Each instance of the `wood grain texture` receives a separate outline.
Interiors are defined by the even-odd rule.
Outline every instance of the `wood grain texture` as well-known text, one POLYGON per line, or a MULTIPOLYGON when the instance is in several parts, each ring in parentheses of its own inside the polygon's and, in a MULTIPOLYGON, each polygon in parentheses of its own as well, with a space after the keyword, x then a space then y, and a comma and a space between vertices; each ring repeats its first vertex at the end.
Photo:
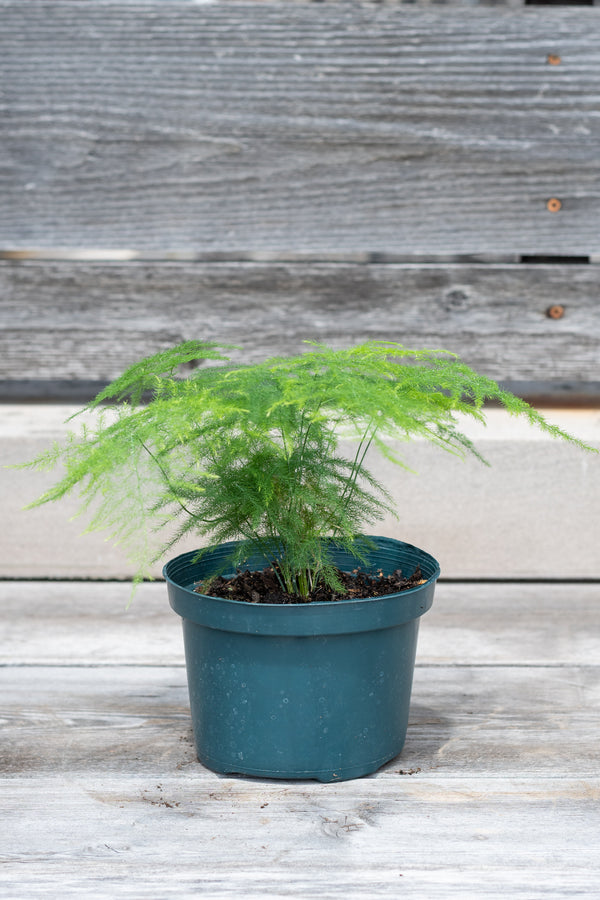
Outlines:
POLYGON ((2 886, 6 896, 55 898, 57 883, 63 897, 136 898, 221 898, 261 900, 265 897, 322 900, 407 897, 413 900, 454 900, 492 898, 565 900, 571 894, 591 900, 596 896, 600 849, 597 781, 588 777, 510 778, 394 776, 327 786, 243 782, 179 774, 175 777, 55 777, 7 780, 2 799, 10 829, 2 845, 2 886))
POLYGON ((74 598, 75 585, 26 585, 19 609, 18 585, 1 585, 0 601, 12 625, 31 617, 30 650, 40 646, 36 628, 44 622, 50 654, 71 633, 72 652, 58 665, 24 665, 18 630, 3 634, 0 673, 0 784, 1 796, 0 897, 54 899, 59 884, 61 897, 142 900, 202 897, 210 900, 284 898, 324 900, 407 897, 411 900, 485 900, 580 897, 595 900, 600 869, 600 781, 597 752, 600 702, 596 585, 577 595, 544 585, 506 586, 445 585, 423 622, 420 643, 425 653, 427 623, 446 637, 453 663, 439 665, 436 649, 417 666, 407 743, 402 754, 373 777, 332 785, 217 776, 202 767, 193 756, 184 666, 170 664, 156 645, 156 627, 165 609, 157 605, 159 585, 144 586, 146 608, 139 612, 139 633, 128 664, 122 664, 122 649, 132 631, 115 608, 127 585, 93 585, 96 594, 109 589, 104 618, 91 597, 89 606, 74 598), (141 659, 154 659, 159 665, 138 665, 141 659), (98 653, 82 666, 82 655, 98 653), (546 648, 547 661, 534 658, 546 648))
POLYGON ((59 881, 63 896, 155 897, 158 882, 161 896, 254 897, 398 897, 399 882, 409 897, 565 897, 564 885, 591 899, 597 886, 600 833, 597 737, 600 696, 598 666, 541 669, 462 667, 417 669, 407 743, 402 754, 374 777, 335 786, 214 776, 195 761, 186 712, 185 670, 153 667, 73 668, 18 667, 1 669, 3 839, 1 887, 7 897, 53 897, 59 881))
MULTIPOLYGON (((470 8, 475 6, 494 7, 509 7, 522 8, 525 0, 367 0, 367 2, 382 3, 392 6, 424 7, 435 6, 466 6, 470 8)), ((203 2, 214 2, 214 0, 142 0, 145 9, 153 4, 163 6, 169 2, 181 6, 187 5, 193 6, 203 2)), ((117 0, 70 0, 74 3, 93 3, 98 6, 104 4, 114 4, 117 0)), ((323 0, 289 0, 289 2, 305 6, 312 3, 323 2, 323 0)), ((129 4, 140 6, 140 0, 118 0, 121 6, 129 4)), ((594 5, 593 0, 582 0, 581 5, 594 5)), ((334 2, 344 3, 346 0, 327 0, 330 4, 334 2)), ((264 3, 266 0, 247 0, 247 2, 264 3)), ((46 0, 46 2, 54 2, 54 0, 46 0)))
MULTIPOLYGON (((600 724, 600 668, 596 666, 537 667, 419 666, 415 672, 408 733, 402 754, 384 769, 391 775, 398 770, 417 769, 429 773, 516 777, 536 774, 581 777, 598 774, 597 735, 600 724)), ((193 749, 185 667, 134 666, 82 667, 9 666, 0 668, 2 731, 0 769, 4 775, 35 776, 64 773, 74 777, 86 773, 175 775, 179 772, 203 774, 193 749)))
POLYGON ((590 254, 598 251, 599 200, 597 95, 600 88, 600 22, 596 8, 411 8, 398 4, 313 3, 86 3, 3 0, 0 63, 3 152, 0 180, 3 202, 0 218, 0 245, 6 248, 98 247, 248 251, 368 251, 415 253, 493 252, 590 254), (560 213, 547 211, 549 197, 561 200, 560 213), (548 65, 548 55, 561 56, 561 65, 548 65))
MULTIPOLYGON (((180 620, 168 606, 166 586, 162 583, 140 585, 132 601, 130 584, 113 582, 0 581, 0 607, 3 617, 0 627, 0 665, 92 666, 181 666, 184 660, 180 620)), ((418 666, 489 665, 560 667, 600 664, 600 584, 482 584, 441 582, 436 587, 434 606, 421 621, 418 652, 418 666)))
MULTIPOLYGON (((474 460, 463 461, 419 440, 396 448, 416 476, 374 455, 368 462, 377 478, 388 486, 400 518, 385 517, 374 532, 408 541, 429 551, 439 560, 446 578, 600 578, 597 527, 600 499, 599 458, 553 440, 498 410, 489 410, 487 428, 462 421, 460 425, 491 464, 489 468, 474 460)), ((121 549, 107 542, 103 533, 82 534, 88 520, 71 518, 77 511, 76 498, 25 512, 22 508, 44 492, 55 480, 53 474, 0 468, 0 488, 5 526, 0 533, 0 577, 128 578, 134 570, 121 549)), ((64 424, 74 407, 15 404, 0 406, 0 466, 25 462, 48 448, 54 440, 62 440, 70 426, 64 424)), ((549 420, 600 448, 600 416, 598 410, 547 410, 549 420)), ((192 538, 180 545, 177 552, 195 548, 197 542, 192 538)), ((344 451, 353 455, 351 446, 344 451)))
POLYGON ((22 392, 26 383, 31 394, 80 394, 85 385, 90 393, 141 357, 192 337, 242 345, 242 350, 231 354, 239 360, 256 360, 279 354, 301 352, 308 338, 343 347, 369 338, 397 340, 408 346, 441 346, 454 352, 479 371, 503 382, 541 382, 546 394, 570 395, 584 388, 600 391, 600 265, 518 265, 291 263, 10 262, 0 262, 0 384, 6 398, 22 392), (546 313, 554 303, 564 307, 564 317, 552 320, 546 313))

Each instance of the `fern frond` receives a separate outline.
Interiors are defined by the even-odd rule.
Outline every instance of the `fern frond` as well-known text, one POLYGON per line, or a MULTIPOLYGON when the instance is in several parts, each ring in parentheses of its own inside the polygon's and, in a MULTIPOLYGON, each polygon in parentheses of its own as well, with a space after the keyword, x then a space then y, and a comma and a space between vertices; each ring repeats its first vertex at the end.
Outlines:
POLYGON ((485 462, 468 437, 459 430, 457 414, 485 422, 484 403, 490 399, 552 436, 592 449, 545 420, 539 412, 443 350, 412 350, 393 342, 371 341, 340 351, 315 343, 302 355, 234 366, 221 351, 229 348, 208 342, 189 341, 132 365, 85 408, 96 415, 96 424, 69 435, 64 445, 55 445, 27 465, 45 471, 62 464, 65 475, 32 505, 40 505, 76 492, 90 517, 89 529, 103 529, 127 546, 140 574, 182 538, 192 533, 212 546, 231 540, 241 541, 234 565, 254 550, 270 556, 288 592, 304 595, 318 581, 338 587, 327 549, 327 539, 332 537, 360 561, 365 559, 364 528, 392 510, 391 498, 365 465, 369 446, 406 468, 394 443, 420 438, 461 457, 471 455, 485 462), (348 437, 355 442, 355 452, 348 459, 339 452, 339 440, 348 437), (178 368, 196 359, 211 363, 179 377, 178 368))
POLYGON ((204 342, 192 340, 181 343, 173 348, 160 352, 133 364, 118 378, 101 391, 85 409, 92 409, 109 400, 120 403, 128 399, 132 406, 137 406, 146 392, 150 391, 158 394, 170 385, 177 369, 182 365, 200 360, 226 361, 228 358, 219 353, 217 348, 224 349, 240 349, 232 345, 219 345, 213 342, 204 342))

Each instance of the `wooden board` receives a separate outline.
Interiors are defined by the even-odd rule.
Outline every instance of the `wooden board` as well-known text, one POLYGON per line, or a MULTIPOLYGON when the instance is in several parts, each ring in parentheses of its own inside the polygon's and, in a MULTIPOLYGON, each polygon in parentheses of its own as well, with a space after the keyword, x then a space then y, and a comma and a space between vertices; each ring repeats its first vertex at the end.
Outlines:
POLYGON ((296 898, 320 900, 404 897, 437 900, 472 898, 565 898, 573 894, 591 900, 596 896, 600 850, 597 781, 589 777, 494 778, 467 776, 446 779, 398 775, 331 786, 283 784, 164 774, 134 778, 79 776, 7 781, 4 787, 3 804, 9 829, 3 842, 1 886, 5 897, 54 897, 59 883, 61 896, 105 898, 191 898, 296 898))
POLYGON ((342 347, 370 338, 397 340, 408 346, 444 347, 454 352, 479 371, 503 382, 542 383, 544 393, 568 397, 583 390, 600 392, 600 265, 386 264, 283 262, 276 263, 90 262, 44 261, 21 263, 0 262, 0 390, 5 398, 91 395, 133 361, 185 339, 199 338, 243 346, 231 355, 240 360, 254 360, 283 353, 303 352, 305 340, 316 340, 342 347), (547 311, 556 304, 564 308, 563 318, 551 319, 547 311))
POLYGON ((127 585, 93 585, 87 601, 76 595, 79 585, 58 584, 0 585, 0 599, 11 629, 0 637, 0 783, 1 797, 0 897, 55 898, 58 884, 64 897, 133 898, 177 897, 238 898, 412 898, 444 899, 596 897, 600 865, 600 776, 597 751, 600 704, 598 585, 573 593, 544 585, 440 585, 434 607, 423 619, 407 742, 403 753, 373 777, 334 785, 223 777, 207 771, 195 759, 191 738, 184 667, 173 663, 171 637, 157 644, 158 629, 167 624, 159 585, 143 586, 136 635, 129 614, 121 612, 127 585), (440 641, 446 634, 445 662, 440 664, 440 641), (97 604, 102 591, 108 591, 105 607, 97 604))
MULTIPOLYGON (((398 508, 399 520, 386 516, 373 532, 400 538, 432 552, 439 560, 446 578, 600 578, 597 525, 600 502, 599 458, 548 438, 497 410, 489 410, 487 428, 463 422, 464 429, 491 464, 491 469, 474 460, 463 461, 419 440, 397 449, 417 476, 375 456, 369 461, 376 476, 388 487, 398 508)), ((75 499, 25 512, 23 508, 54 482, 53 474, 0 468, 0 481, 5 527, 0 534, 0 577, 33 577, 128 578, 134 570, 121 549, 110 546, 102 533, 84 534, 86 518, 70 520, 78 508, 75 499)), ((0 406, 0 466, 27 461, 66 435, 65 421, 73 407, 34 405, 0 406)), ((547 418, 586 441, 600 447, 600 418, 597 410, 547 410, 547 418)), ((196 548, 193 537, 176 552, 196 548)))
MULTIPOLYGON (((182 666, 183 648, 180 620, 169 608, 165 583, 142 584, 132 599, 130 584, 114 582, 0 581, 0 608, 4 617, 0 629, 0 666, 182 666)), ((517 665, 567 667, 596 665, 600 656, 600 584, 510 584, 450 583, 441 581, 436 587, 434 606, 421 623, 418 652, 418 666, 449 666, 467 663, 473 666, 517 665)))
MULTIPOLYGON (((413 768, 428 773, 513 777, 538 774, 576 777, 598 776, 597 736, 600 725, 600 671, 598 666, 431 666, 419 666, 415 672, 409 728, 403 754, 385 768, 389 775, 413 768)), ((25 666, 0 668, 2 731, 0 767, 5 776, 21 776, 98 774, 203 775, 193 750, 185 668, 132 666, 66 666, 61 667, 25 666)))
MULTIPOLYGON (((384 0, 391 5, 414 7, 465 6, 471 8, 475 6, 510 7, 521 9, 524 5, 524 0, 384 0)), ((152 4, 164 6, 168 2, 179 6, 188 5, 192 6, 202 2, 210 2, 210 0, 142 0, 146 8, 152 4)), ((71 2, 82 2, 100 4, 119 2, 121 6, 132 4, 139 6, 141 0, 71 0, 71 2)), ((578 0, 574 5, 587 6, 594 6, 594 0, 578 0)), ((535 5, 552 5, 552 3, 548 4, 548 0, 529 0, 535 5)), ((305 5, 316 0, 288 0, 296 3, 305 5)), ((247 0, 248 3, 264 3, 266 0, 247 0)), ((569 5, 567 2, 563 3, 557 5, 569 5)))
POLYGON ((599 200, 596 99, 600 88, 600 20, 595 8, 408 7, 402 4, 314 3, 87 3, 4 0, 1 4, 0 80, 6 86, 0 110, 3 120, 2 211, 0 215, 0 246, 5 249, 87 248, 282 252, 498 253, 591 255, 598 252, 599 200), (551 198, 561 201, 558 213, 547 210, 551 198))
POLYGON ((600 686, 597 666, 541 669, 461 666, 417 669, 407 744, 401 756, 372 778, 335 785, 226 778, 210 773, 195 761, 187 715, 184 670, 152 667, 66 668, 21 667, 0 670, 3 721, 2 782, 4 837, 0 856, 5 897, 54 896, 57 881, 67 896, 153 897, 160 881, 162 896, 257 897, 398 897, 399 882, 410 897, 565 897, 564 886, 593 898, 599 872, 600 831, 597 744, 600 686))

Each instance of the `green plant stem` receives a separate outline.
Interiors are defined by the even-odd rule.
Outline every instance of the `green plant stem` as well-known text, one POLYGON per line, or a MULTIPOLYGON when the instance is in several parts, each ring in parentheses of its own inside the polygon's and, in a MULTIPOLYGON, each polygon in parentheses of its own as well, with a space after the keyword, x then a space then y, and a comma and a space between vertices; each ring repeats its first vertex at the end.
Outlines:
POLYGON ((196 519, 197 517, 181 500, 177 494, 172 484, 166 471, 156 456, 139 437, 138 439, 139 443, 145 451, 151 458, 161 473, 170 492, 172 499, 176 501, 182 510, 191 518, 196 519))

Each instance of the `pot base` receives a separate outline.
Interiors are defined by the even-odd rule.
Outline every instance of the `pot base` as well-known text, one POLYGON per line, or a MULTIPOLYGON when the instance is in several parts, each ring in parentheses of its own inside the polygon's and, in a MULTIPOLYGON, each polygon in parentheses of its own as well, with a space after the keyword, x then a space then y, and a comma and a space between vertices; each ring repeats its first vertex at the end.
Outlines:
POLYGON ((398 754, 358 765, 346 767, 338 767, 334 772, 330 769, 319 771, 287 771, 283 772, 254 768, 236 767, 232 768, 211 757, 202 758, 198 752, 198 759, 201 764, 212 771, 222 775, 254 777, 267 779, 288 780, 315 780, 322 783, 329 783, 350 780, 373 774, 383 766, 395 758, 398 754))

